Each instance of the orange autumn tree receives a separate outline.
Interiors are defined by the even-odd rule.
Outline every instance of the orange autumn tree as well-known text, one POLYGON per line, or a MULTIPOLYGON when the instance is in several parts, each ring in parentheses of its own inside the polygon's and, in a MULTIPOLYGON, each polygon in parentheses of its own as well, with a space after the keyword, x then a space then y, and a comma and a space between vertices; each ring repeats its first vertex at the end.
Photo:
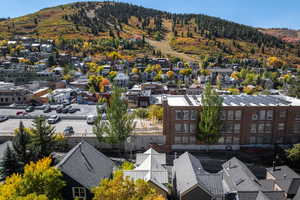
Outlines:
POLYGON ((113 200, 111 199, 118 200, 165 200, 165 198, 161 195, 148 183, 143 180, 138 180, 134 181, 134 180, 128 177, 124 177, 122 172, 120 171, 116 171, 112 179, 103 179, 100 184, 100 185, 96 187, 92 190, 94 194, 94 196, 93 200, 113 200))
POLYGON ((30 163, 25 166, 23 174, 14 174, 6 178, 5 181, 0 184, 0 200, 61 200, 60 191, 64 186, 65 184, 63 180, 61 180, 62 175, 59 170, 51 166, 52 159, 48 158, 44 158, 39 161, 30 163))

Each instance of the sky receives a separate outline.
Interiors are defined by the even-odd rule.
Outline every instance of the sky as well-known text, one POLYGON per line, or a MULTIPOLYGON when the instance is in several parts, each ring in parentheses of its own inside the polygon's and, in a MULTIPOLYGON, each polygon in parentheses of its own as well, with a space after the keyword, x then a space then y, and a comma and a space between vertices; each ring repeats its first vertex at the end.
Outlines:
MULTIPOLYGON (((153 8, 174 13, 188 13, 205 14, 218 17, 239 23, 256 27, 271 28, 281 28, 300 29, 300 0, 118 0, 118 2, 125 2, 143 6, 149 8, 153 8)), ((0 13, 0 17, 16 17, 35 12, 43 8, 74 2, 74 0, 1 0, 0 13)), ((76 0, 79 1, 86 1, 84 0, 76 0)))

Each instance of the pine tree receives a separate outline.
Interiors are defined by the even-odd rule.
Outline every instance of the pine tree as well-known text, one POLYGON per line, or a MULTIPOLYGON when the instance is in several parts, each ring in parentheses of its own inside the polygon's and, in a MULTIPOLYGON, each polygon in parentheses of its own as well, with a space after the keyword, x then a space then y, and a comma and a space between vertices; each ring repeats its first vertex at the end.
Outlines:
MULTIPOLYGON (((204 91, 201 98, 201 102, 202 104, 200 112, 199 133, 196 135, 197 139, 204 142, 208 145, 215 144, 218 140, 220 136, 219 132, 222 124, 220 119, 221 107, 223 102, 223 98, 218 95, 212 88, 210 83, 208 83, 205 87, 204 91)), ((208 147, 207 145, 207 151, 208 149, 209 145, 208 147)))
POLYGON ((55 142, 56 144, 55 137, 55 128, 50 125, 46 124, 46 119, 43 117, 37 117, 33 122, 32 136, 31 137, 30 147, 33 153, 36 160, 49 156, 52 151, 55 147, 55 142))
POLYGON ((8 144, 4 153, 4 156, 1 162, 0 161, 0 166, 1 178, 3 179, 7 177, 8 176, 12 175, 14 173, 19 172, 20 168, 20 166, 18 162, 17 163, 17 159, 16 155, 9 145, 8 144))
POLYGON ((30 138, 31 140, 30 135, 26 130, 22 122, 22 120, 19 125, 19 129, 16 130, 15 137, 14 137, 12 142, 14 150, 16 154, 16 156, 21 165, 23 166, 29 162, 31 157, 30 148, 29 150, 30 138))

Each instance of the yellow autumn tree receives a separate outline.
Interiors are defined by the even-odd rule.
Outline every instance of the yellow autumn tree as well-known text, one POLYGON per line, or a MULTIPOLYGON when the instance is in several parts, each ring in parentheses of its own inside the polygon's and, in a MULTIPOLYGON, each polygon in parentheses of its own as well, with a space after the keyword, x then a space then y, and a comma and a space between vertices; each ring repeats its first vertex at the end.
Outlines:
POLYGON ((143 200, 166 200, 149 184, 143 180, 139 180, 135 181, 132 179, 128 177, 124 177, 122 172, 121 171, 117 171, 114 175, 112 179, 103 179, 99 185, 92 190, 94 194, 94 196, 93 200, 113 200, 111 199, 118 200, 138 200, 136 199, 143 200))
POLYGON ((52 160, 49 158, 45 158, 35 163, 33 162, 25 166, 23 174, 14 174, 6 178, 5 181, 0 184, 0 200, 52 200, 56 199, 57 200, 61 199, 60 190, 64 187, 65 183, 61 180, 62 174, 57 168, 51 167, 52 160))
POLYGON ((282 60, 277 57, 269 57, 267 61, 267 62, 269 66, 278 67, 282 67, 284 63, 283 62, 282 60))
POLYGON ((139 73, 139 69, 135 67, 130 71, 133 73, 139 73))

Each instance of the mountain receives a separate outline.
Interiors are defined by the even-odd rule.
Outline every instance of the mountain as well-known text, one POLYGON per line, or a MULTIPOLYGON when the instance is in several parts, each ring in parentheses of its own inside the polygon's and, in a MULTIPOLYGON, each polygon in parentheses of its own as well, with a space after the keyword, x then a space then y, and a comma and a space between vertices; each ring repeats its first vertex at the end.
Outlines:
POLYGON ((286 42, 293 43, 295 43, 300 42, 300 30, 295 30, 284 28, 272 28, 268 29, 259 29, 259 31, 263 32, 263 33, 271 35, 276 37, 286 42))
MULTIPOLYGON (((185 60, 196 61, 201 60, 205 57, 218 57, 222 56, 225 59, 231 59, 254 58, 259 59, 266 58, 270 56, 277 56, 281 58, 289 64, 300 64, 300 48, 295 44, 288 43, 276 37, 262 32, 252 27, 239 24, 218 18, 205 15, 187 14, 173 14, 166 12, 142 7, 124 3, 108 2, 80 2, 43 9, 35 13, 12 19, 8 19, 0 22, 0 38, 9 38, 18 35, 29 36, 59 40, 63 39, 65 44, 69 39, 72 48, 77 45, 78 40, 81 46, 84 46, 82 41, 89 41, 91 45, 97 44, 97 48, 93 48, 93 51, 104 51, 112 49, 102 48, 103 40, 113 40, 112 48, 119 49, 120 40, 130 40, 133 38, 143 38, 143 40, 152 45, 154 49, 169 57, 178 57, 185 60)), ((150 48, 145 49, 144 44, 135 48, 144 49, 144 54, 149 54, 150 48)))

